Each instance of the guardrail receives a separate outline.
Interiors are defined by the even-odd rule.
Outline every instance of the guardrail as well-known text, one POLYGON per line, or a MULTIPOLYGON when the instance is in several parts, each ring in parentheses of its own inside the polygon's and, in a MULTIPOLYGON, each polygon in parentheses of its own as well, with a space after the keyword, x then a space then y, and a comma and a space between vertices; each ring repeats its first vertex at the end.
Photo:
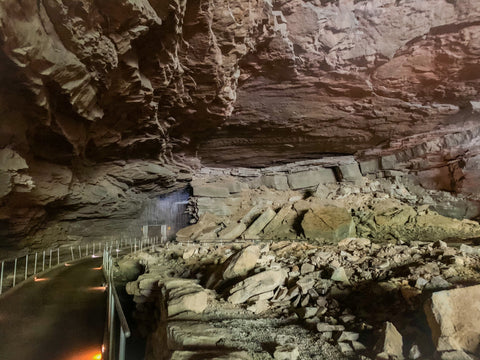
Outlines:
POLYGON ((81 259, 91 256, 102 256, 103 252, 106 248, 113 248, 118 249, 125 248, 129 248, 131 252, 141 249, 149 242, 158 241, 158 238, 141 239, 133 238, 121 238, 118 240, 108 240, 71 245, 70 244, 57 246, 34 252, 28 252, 24 253, 20 256, 8 258, 0 259, 0 295, 13 288, 29 278, 56 266, 81 259))
MULTIPOLYGON (((108 296, 106 336, 107 343, 104 349, 108 356, 106 359, 111 360, 117 359, 120 360, 125 360, 126 350, 126 339, 130 337, 131 333, 116 289, 113 274, 113 262, 115 253, 118 259, 118 254, 122 251, 122 247, 115 248, 111 246, 104 248, 103 255, 103 269, 105 278, 107 282, 108 296), (116 319, 120 328, 116 329, 116 319)), ((135 253, 137 250, 142 251, 156 245, 160 242, 163 242, 167 239, 163 238, 159 241, 157 237, 140 240, 137 248, 137 243, 125 246, 123 249, 135 253)))

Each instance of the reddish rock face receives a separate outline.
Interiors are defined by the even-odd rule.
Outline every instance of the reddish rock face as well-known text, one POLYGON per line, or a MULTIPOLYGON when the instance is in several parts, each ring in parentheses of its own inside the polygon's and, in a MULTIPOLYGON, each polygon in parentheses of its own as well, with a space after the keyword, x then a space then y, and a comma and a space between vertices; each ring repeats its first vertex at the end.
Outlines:
MULTIPOLYGON (((365 154, 404 151, 413 135, 425 136, 430 140, 453 133, 462 133, 465 125, 479 117, 475 110, 480 86, 478 58, 480 54, 480 3, 475 0, 391 0, 387 1, 327 0, 249 0, 211 1, 109 0, 94 2, 88 0, 28 1, 4 0, 0 5, 0 149, 10 147, 30 163, 51 163, 53 169, 62 169, 62 187, 67 178, 77 179, 81 168, 119 160, 150 159, 171 165, 171 154, 199 158, 205 165, 260 167, 268 164, 320 157, 324 154, 365 154)), ((475 172, 477 160, 469 161, 480 153, 474 139, 468 138, 456 143, 455 157, 461 155, 465 171, 475 172)), ((451 165, 452 152, 432 148, 431 153, 441 153, 439 163, 451 165)), ((41 203, 54 199, 40 185, 41 203)), ((461 174, 468 189, 476 188, 476 182, 461 174)), ((64 191, 56 189, 54 196, 58 200, 65 198, 64 191)))

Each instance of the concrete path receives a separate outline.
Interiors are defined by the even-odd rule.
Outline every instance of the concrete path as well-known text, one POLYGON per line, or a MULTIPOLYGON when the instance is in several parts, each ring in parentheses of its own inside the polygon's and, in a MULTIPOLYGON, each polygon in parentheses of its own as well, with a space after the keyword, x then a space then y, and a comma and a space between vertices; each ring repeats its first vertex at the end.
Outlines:
POLYGON ((64 266, 51 270, 36 281, 29 281, 0 299, 0 360, 89 360, 100 359, 104 330, 106 310, 106 294, 101 287, 103 282, 103 274, 101 268, 102 258, 83 260, 71 266, 64 266))

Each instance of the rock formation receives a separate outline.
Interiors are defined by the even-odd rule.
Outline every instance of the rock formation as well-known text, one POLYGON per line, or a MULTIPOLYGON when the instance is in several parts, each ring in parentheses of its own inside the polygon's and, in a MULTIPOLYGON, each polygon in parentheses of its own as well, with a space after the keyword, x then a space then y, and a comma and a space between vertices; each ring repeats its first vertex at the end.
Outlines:
MULTIPOLYGON (((259 167, 281 162, 318 158, 328 154, 354 154, 366 170, 379 161, 382 169, 410 174, 424 187, 461 193, 478 200, 479 129, 476 119, 479 113, 478 74, 480 4, 476 0, 341 1, 264 0, 202 1, 115 0, 97 1, 5 0, 0 5, 0 151, 1 236, 13 242, 40 229, 54 236, 76 232, 65 220, 120 218, 133 219, 140 210, 125 208, 124 198, 143 205, 145 196, 150 197, 179 185, 188 178, 186 166, 205 165, 259 167), (119 171, 134 179, 126 181, 117 175, 119 171)), ((269 181, 279 188, 285 187, 285 178, 267 175, 269 181)), ((290 176, 290 185, 303 181, 290 176)), ((356 175, 345 171, 344 178, 356 175)))
POLYGON ((361 238, 348 238, 333 246, 321 246, 290 241, 228 244, 210 243, 191 244, 182 243, 151 247, 148 251, 129 255, 115 267, 117 277, 128 276, 132 271, 124 268, 126 261, 144 264, 145 273, 127 284, 127 290, 137 302, 137 318, 155 328, 148 333, 147 359, 294 359, 302 360, 385 359, 457 359, 476 360, 479 355, 478 297, 479 285, 468 286, 479 281, 480 246, 454 248, 441 241, 426 243, 420 241, 410 245, 376 244, 361 238), (209 290, 212 278, 219 279, 232 267, 242 268, 242 275, 233 277, 209 290))

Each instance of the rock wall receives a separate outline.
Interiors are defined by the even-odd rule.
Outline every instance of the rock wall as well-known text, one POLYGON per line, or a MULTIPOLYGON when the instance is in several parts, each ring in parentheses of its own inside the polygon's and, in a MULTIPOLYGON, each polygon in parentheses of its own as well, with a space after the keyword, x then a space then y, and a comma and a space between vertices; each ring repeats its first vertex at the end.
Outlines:
MULTIPOLYGON (((109 172, 105 167, 126 167, 161 166, 172 172, 161 191, 165 191, 176 178, 183 178, 184 164, 197 164, 197 158, 207 165, 256 167, 320 157, 326 153, 366 156, 400 154, 422 147, 422 140, 429 139, 428 154, 409 155, 407 169, 417 172, 425 185, 469 194, 477 192, 479 145, 475 123, 478 118, 480 6, 476 0, 329 1, 275 0, 184 1, 179 0, 101 1, 5 0, 0 5, 0 150, 16 154, 26 162, 17 169, 1 165, 0 181, 2 234, 10 240, 29 234, 54 213, 90 205, 89 196, 65 209, 64 199, 81 197, 73 189, 96 187, 109 172), (446 174, 456 182, 443 181, 446 174), (85 174, 97 174, 87 181, 85 174)), ((147 193, 156 186, 141 186, 130 191, 147 193)), ((124 206, 114 195, 108 202, 114 208, 124 206)), ((106 186, 113 192, 127 191, 120 186, 106 186)), ((149 174, 143 180, 134 182, 156 183, 149 174)))
POLYGON ((466 197, 436 190, 427 190, 413 182, 416 178, 398 170, 380 170, 388 164, 397 164, 393 155, 370 161, 357 163, 352 157, 334 157, 255 170, 237 168, 233 170, 206 168, 195 174, 191 184, 193 191, 191 202, 192 214, 198 222, 177 232, 176 239, 183 242, 224 242, 238 239, 257 240, 303 240, 323 244, 335 244, 343 239, 351 237, 365 237, 377 242, 392 241, 403 242, 472 239, 480 235, 480 228, 477 222, 464 219, 467 214, 478 215, 478 203, 466 197), (368 176, 362 176, 361 168, 368 176))

